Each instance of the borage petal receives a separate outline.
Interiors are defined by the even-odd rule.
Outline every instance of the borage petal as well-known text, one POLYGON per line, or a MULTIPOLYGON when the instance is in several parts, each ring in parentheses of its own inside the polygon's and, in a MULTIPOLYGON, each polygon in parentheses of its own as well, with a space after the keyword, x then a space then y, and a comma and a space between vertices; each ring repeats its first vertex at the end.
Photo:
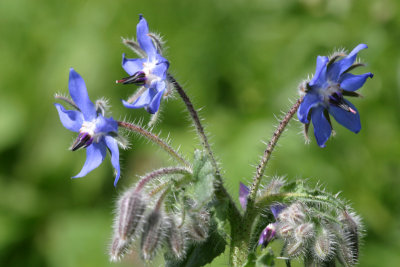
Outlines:
POLYGON ((125 53, 123 53, 122 56, 122 66, 126 72, 130 75, 134 75, 137 72, 143 70, 143 63, 146 62, 146 59, 128 59, 125 57, 125 53))
POLYGON ((355 75, 350 73, 346 73, 342 75, 339 82, 340 82, 340 87, 345 90, 348 91, 355 91, 362 87, 366 81, 366 80, 368 77, 372 78, 373 76, 373 74, 369 72, 361 75, 355 75))
POLYGON ((347 70, 350 68, 356 59, 357 55, 360 50, 368 48, 366 44, 360 44, 354 48, 347 56, 333 63, 330 67, 328 71, 328 76, 331 80, 332 81, 338 81, 339 77, 347 70))
POLYGON ((96 121, 96 127, 95 132, 97 133, 101 133, 118 132, 118 123, 111 117, 109 118, 103 117, 100 113, 96 121))
POLYGON ((354 106, 354 105, 345 99, 343 99, 346 104, 352 108, 355 112, 355 114, 351 112, 345 110, 341 108, 334 105, 330 105, 329 109, 329 113, 334 117, 336 121, 348 129, 355 133, 358 133, 361 129, 360 115, 359 115, 358 111, 354 106))
POLYGON ((320 147, 325 147, 325 143, 329 138, 331 134, 332 130, 330 123, 329 123, 324 114, 324 108, 320 106, 315 108, 311 110, 311 118, 314 128, 314 133, 317 142, 320 147))
POLYGON ((90 121, 96 117, 96 110, 94 104, 90 100, 87 91, 85 83, 82 77, 71 67, 69 77, 69 90, 71 97, 76 105, 78 106, 82 113, 86 121, 90 121))
POLYGON ((132 108, 135 109, 144 107, 148 106, 156 94, 157 93, 156 89, 152 88, 148 88, 150 89, 145 90, 133 104, 132 102, 132 104, 124 100, 122 100, 124 106, 128 108, 132 108))
POLYGON ((166 75, 168 67, 169 67, 169 63, 165 58, 160 55, 157 55, 156 60, 157 64, 156 65, 152 70, 151 72, 154 76, 155 75, 163 80, 166 79, 166 75))
POLYGON ((247 205, 247 197, 249 193, 250 190, 249 189, 247 186, 240 182, 239 193, 239 201, 243 210, 245 210, 247 205))
POLYGON ((104 159, 106 155, 106 147, 104 143, 104 141, 102 141, 98 143, 93 143, 89 146, 86 148, 87 156, 86 161, 80 173, 73 177, 71 178, 77 178, 85 176, 88 173, 99 166, 102 162, 104 159))
POLYGON ((317 59, 316 68, 315 73, 313 77, 309 83, 309 86, 313 86, 319 84, 317 85, 321 85, 325 82, 326 76, 326 66, 329 60, 328 57, 324 56, 318 56, 317 59))
POLYGON ((307 93, 304 98, 297 112, 298 118, 302 123, 309 123, 308 116, 310 109, 311 109, 317 106, 321 102, 319 95, 311 93, 307 93))
POLYGON ((58 112, 59 116, 62 123, 65 128, 71 131, 75 132, 79 132, 83 122, 83 116, 81 112, 74 110, 65 110, 65 108, 61 105, 57 103, 54 104, 58 112))
POLYGON ((149 34, 149 31, 147 21, 140 14, 139 18, 139 22, 137 25, 137 41, 138 41, 141 48, 145 51, 147 55, 151 60, 152 61, 157 53, 157 51, 151 39, 148 34, 149 34))
POLYGON ((118 143, 113 137, 109 136, 104 136, 105 142, 111 154, 111 162, 116 172, 116 176, 115 178, 114 185, 115 187, 120 177, 120 173, 119 154, 118 143))
POLYGON ((160 105, 161 99, 164 93, 166 86, 164 81, 158 81, 156 84, 157 93, 153 98, 149 104, 146 108, 147 111, 152 114, 156 113, 158 110, 160 105))

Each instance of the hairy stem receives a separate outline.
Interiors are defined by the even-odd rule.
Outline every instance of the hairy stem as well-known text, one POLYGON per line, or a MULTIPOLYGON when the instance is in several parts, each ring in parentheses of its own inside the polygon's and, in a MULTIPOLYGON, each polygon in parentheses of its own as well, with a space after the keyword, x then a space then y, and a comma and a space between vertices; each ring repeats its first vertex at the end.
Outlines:
POLYGON ((291 119, 296 112, 300 105, 304 97, 300 97, 295 103, 286 114, 285 116, 279 124, 272 137, 268 144, 260 163, 257 167, 256 174, 253 181, 248 198, 253 201, 250 202, 253 203, 261 180, 264 174, 265 169, 267 165, 271 155, 281 135, 285 129, 291 119))
POLYGON ((190 164, 176 151, 166 142, 164 141, 156 135, 148 131, 137 125, 125 122, 119 121, 118 120, 118 125, 127 129, 133 132, 137 133, 151 141, 159 146, 172 156, 175 159, 186 166, 190 167, 190 164))
POLYGON ((135 191, 139 191, 142 190, 145 185, 150 181, 155 178, 166 175, 173 174, 180 174, 184 175, 192 173, 190 172, 184 168, 174 167, 170 167, 172 168, 161 168, 150 173, 143 177, 138 183, 136 187, 135 191))
POLYGON ((201 142, 204 147, 207 151, 211 159, 214 168, 215 168, 217 176, 220 180, 219 170, 218 166, 210 146, 208 140, 208 139, 204 131, 204 128, 201 123, 199 116, 188 96, 181 86, 172 75, 168 74, 168 78, 172 83, 185 104, 189 112, 195 126, 198 134, 201 140, 201 142))

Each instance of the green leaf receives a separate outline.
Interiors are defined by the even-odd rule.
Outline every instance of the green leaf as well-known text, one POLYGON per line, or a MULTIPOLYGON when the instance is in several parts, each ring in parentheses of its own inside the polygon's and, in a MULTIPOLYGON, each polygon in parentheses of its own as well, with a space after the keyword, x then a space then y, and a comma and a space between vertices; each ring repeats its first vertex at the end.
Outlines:
POLYGON ((263 251, 267 251, 260 256, 259 256, 256 262, 256 267, 273 267, 275 266, 274 259, 274 255, 272 250, 270 249, 272 248, 267 248, 269 249, 263 251))
POLYGON ((255 267, 256 265, 256 255, 253 253, 249 253, 248 256, 246 263, 243 265, 241 266, 244 267, 255 267))
POLYGON ((210 235, 206 241, 202 243, 198 244, 191 244, 187 251, 186 258, 180 261, 173 256, 171 252, 167 252, 164 256, 166 264, 165 267, 196 267, 203 266, 213 261, 217 257, 225 251, 226 243, 224 239, 219 235, 214 226, 210 230, 210 235))

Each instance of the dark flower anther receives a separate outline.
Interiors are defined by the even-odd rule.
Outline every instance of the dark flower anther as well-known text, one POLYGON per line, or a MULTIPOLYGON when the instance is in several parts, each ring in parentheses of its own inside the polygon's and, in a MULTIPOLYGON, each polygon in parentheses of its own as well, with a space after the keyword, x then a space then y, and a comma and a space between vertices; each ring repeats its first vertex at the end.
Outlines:
POLYGON ((312 79, 304 87, 305 95, 297 113, 300 121, 306 125, 306 131, 311 120, 314 127, 314 132, 317 142, 320 147, 324 147, 332 132, 332 126, 330 121, 329 114, 333 116, 336 121, 353 132, 358 133, 361 129, 360 117, 356 108, 348 101, 343 96, 360 96, 355 91, 362 87, 368 77, 372 78, 373 74, 369 72, 361 75, 355 75, 348 72, 359 66, 364 66, 359 63, 354 63, 359 51, 368 47, 364 44, 361 44, 356 47, 347 55, 340 53, 335 55, 331 58, 324 56, 318 56, 316 70, 312 79))
POLYGON ((167 88, 167 70, 169 66, 169 62, 161 55, 159 49, 157 49, 149 32, 147 21, 140 15, 139 18, 139 22, 137 25, 137 42, 140 48, 145 55, 145 58, 129 59, 125 58, 125 54, 123 54, 122 62, 122 66, 124 69, 130 76, 117 81, 117 83, 128 84, 134 84, 144 86, 145 90, 131 103, 124 100, 122 102, 125 107, 134 109, 143 108, 150 113, 153 114, 157 112, 159 108, 162 96, 164 95, 167 88))

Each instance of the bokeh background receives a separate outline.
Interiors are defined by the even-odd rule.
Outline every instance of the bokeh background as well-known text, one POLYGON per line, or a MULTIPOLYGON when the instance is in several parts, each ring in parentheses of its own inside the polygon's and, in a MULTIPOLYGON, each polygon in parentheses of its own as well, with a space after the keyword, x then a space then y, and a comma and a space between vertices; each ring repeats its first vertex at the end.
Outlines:
MULTIPOLYGON (((334 123, 337 134, 324 149, 319 148, 314 140, 308 145, 304 144, 300 123, 294 120, 281 140, 267 171, 268 176, 286 176, 288 180, 307 178, 311 184, 322 183, 329 191, 341 193, 364 219, 367 233, 361 252, 360 266, 400 266, 400 53, 400 2, 396 0, 367 1, 333 0, 251 0, 153 1, 121 0, 117 1, 81 0, 70 1, 52 0, 5 0, 0 2, 0 235, 0 266, 142 266, 136 251, 120 263, 109 263, 107 252, 112 230, 113 210, 117 196, 149 170, 171 163, 163 152, 139 138, 130 137, 132 150, 122 152, 122 177, 117 187, 113 187, 112 168, 108 158, 100 167, 81 179, 71 179, 82 167, 86 156, 84 151, 72 152, 67 149, 76 136, 62 127, 53 104, 55 92, 67 93, 69 67, 74 67, 85 79, 92 101, 103 96, 111 100, 113 118, 148 121, 149 117, 144 111, 124 109, 119 101, 132 93, 135 86, 116 85, 115 80, 126 75, 120 65, 122 52, 127 52, 129 57, 135 56, 120 43, 121 37, 134 37, 139 13, 143 13, 152 30, 162 34, 169 46, 166 56, 171 63, 170 70, 185 87, 204 119, 216 153, 222 164, 228 189, 236 199, 239 181, 249 182, 264 148, 262 141, 270 137, 277 122, 275 118, 288 109, 291 101, 296 100, 299 81, 314 73, 316 56, 330 54, 336 49, 351 49, 361 42, 370 46, 359 54, 368 65, 358 73, 370 71, 376 75, 360 90, 365 98, 353 100, 361 115, 363 130, 356 135, 334 123)), ((163 103, 162 121, 154 128, 165 138, 169 132, 174 146, 181 145, 182 151, 189 156, 198 145, 183 104, 177 98, 163 103)), ((213 266, 226 266, 229 258, 224 255, 213 266)))

